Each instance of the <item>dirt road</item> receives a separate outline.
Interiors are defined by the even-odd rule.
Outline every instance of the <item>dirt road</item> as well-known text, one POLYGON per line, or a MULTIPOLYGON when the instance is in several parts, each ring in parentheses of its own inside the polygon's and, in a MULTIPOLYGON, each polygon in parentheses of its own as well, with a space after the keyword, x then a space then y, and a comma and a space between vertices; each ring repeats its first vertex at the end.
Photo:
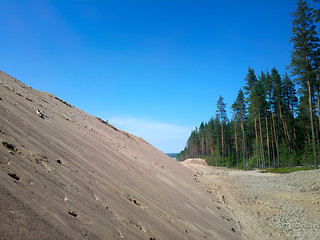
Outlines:
POLYGON ((198 182, 206 187, 208 192, 216 193, 218 203, 227 208, 238 222, 240 227, 247 239, 320 239, 320 170, 305 171, 282 175, 274 174, 262 173, 258 171, 242 171, 216 167, 207 166, 203 159, 189 159, 182 163, 182 164, 194 171, 194 179, 198 182))

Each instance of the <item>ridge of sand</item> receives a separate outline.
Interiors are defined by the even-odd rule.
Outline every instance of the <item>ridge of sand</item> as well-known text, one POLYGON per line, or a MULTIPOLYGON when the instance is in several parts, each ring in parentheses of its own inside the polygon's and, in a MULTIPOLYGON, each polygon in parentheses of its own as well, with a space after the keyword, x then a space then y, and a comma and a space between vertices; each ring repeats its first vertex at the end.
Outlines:
POLYGON ((194 173, 194 180, 206 187, 207 191, 214 193, 218 197, 218 202, 228 209, 230 213, 239 223, 246 238, 254 240, 257 239, 280 240, 285 239, 320 240, 320 170, 302 171, 283 175, 279 174, 262 173, 256 170, 248 171, 244 171, 219 167, 207 166, 203 159, 189 159, 181 164, 191 169, 194 173))
POLYGON ((0 239, 158 239, 244 239, 237 222, 232 217, 229 211, 219 204, 214 194, 210 193, 200 184, 194 181, 191 171, 147 143, 142 139, 117 129, 102 120, 87 114, 52 94, 36 90, 0 71, 0 227, 0 239), (43 119, 37 115, 36 108, 43 112, 43 119))

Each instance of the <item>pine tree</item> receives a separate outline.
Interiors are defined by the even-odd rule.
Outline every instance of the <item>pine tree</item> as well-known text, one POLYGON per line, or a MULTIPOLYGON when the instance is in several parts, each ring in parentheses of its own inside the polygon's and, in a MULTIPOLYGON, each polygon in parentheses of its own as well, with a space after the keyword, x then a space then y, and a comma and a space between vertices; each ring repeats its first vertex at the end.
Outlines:
POLYGON ((237 96, 236 100, 233 105, 233 107, 235 111, 236 117, 237 115, 236 119, 239 119, 240 123, 240 126, 242 134, 242 146, 243 164, 243 169, 246 170, 246 146, 245 131, 244 124, 246 116, 246 110, 245 99, 244 94, 242 89, 240 89, 237 96))
POLYGON ((237 128, 237 124, 239 116, 237 113, 238 111, 237 112, 238 108, 238 105, 236 101, 235 101, 231 108, 233 113, 234 121, 234 137, 235 141, 234 146, 235 144, 236 158, 236 162, 238 170, 239 168, 239 158, 238 153, 239 153, 238 149, 238 145, 237 128))
POLYGON ((247 99, 248 108, 250 116, 251 122, 252 123, 253 123, 255 138, 254 151, 256 154, 255 158, 257 161, 255 160, 254 165, 257 166, 261 161, 261 150, 259 146, 258 129, 258 113, 259 103, 258 80, 253 69, 249 67, 248 72, 245 79, 246 84, 243 88, 247 91, 245 92, 248 96, 247 99))
POLYGON ((315 28, 313 14, 312 12, 313 10, 304 0, 299 0, 297 4, 297 8, 296 12, 292 14, 293 18, 292 25, 292 30, 293 36, 290 41, 294 43, 291 58, 291 62, 290 66, 292 71, 292 75, 296 76, 296 80, 300 87, 306 89, 308 94, 309 114, 311 130, 312 142, 313 156, 315 168, 318 168, 318 164, 317 160, 315 144, 315 132, 314 127, 313 106, 312 99, 313 93, 312 78, 315 74, 315 70, 313 67, 313 60, 312 58, 317 50, 319 41, 315 28))
POLYGON ((295 127, 295 121, 294 114, 296 110, 298 102, 298 100, 296 96, 296 90, 294 84, 289 77, 287 73, 286 73, 283 78, 283 95, 284 113, 286 117, 285 117, 288 124, 288 128, 290 139, 290 147, 293 148, 296 140, 295 127))
POLYGON ((217 111, 216 109, 218 119, 219 119, 221 126, 221 142, 222 162, 223 168, 225 165, 225 157, 224 140, 224 126, 227 120, 226 109, 226 105, 223 101, 224 99, 220 94, 220 96, 217 102, 217 111))
MULTIPOLYGON (((320 23, 320 8, 316 9, 313 11, 314 15, 314 18, 315 22, 320 23)), ((312 1, 320 3, 320 0, 314 0, 312 1)), ((320 29, 319 30, 320 32, 320 29)))
POLYGON ((203 122, 201 122, 199 129, 199 133, 200 149, 200 156, 204 156, 205 154, 205 132, 204 130, 205 126, 203 122))
POLYGON ((270 111, 269 113, 270 105, 270 99, 268 103, 268 96, 270 96, 270 92, 272 91, 272 89, 271 79, 268 72, 267 75, 262 71, 260 77, 261 84, 263 85, 264 91, 264 102, 265 100, 264 109, 265 118, 266 130, 266 136, 267 146, 268 162, 268 166, 270 169, 271 165, 271 159, 270 142, 269 123, 269 119, 270 111))

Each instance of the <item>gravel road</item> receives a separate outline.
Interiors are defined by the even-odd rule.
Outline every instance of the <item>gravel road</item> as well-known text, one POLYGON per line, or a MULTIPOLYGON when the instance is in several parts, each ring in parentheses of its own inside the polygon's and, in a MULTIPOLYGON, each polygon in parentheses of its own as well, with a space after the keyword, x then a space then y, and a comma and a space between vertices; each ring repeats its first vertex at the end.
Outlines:
POLYGON ((297 239, 320 240, 320 170, 304 171, 281 175, 279 174, 262 173, 258 171, 241 171, 207 166, 203 160, 196 159, 196 160, 191 159, 186 161, 182 164, 194 171, 194 180, 205 186, 208 192, 218 195, 218 203, 229 209, 232 214, 238 221, 239 225, 247 239, 297 239))

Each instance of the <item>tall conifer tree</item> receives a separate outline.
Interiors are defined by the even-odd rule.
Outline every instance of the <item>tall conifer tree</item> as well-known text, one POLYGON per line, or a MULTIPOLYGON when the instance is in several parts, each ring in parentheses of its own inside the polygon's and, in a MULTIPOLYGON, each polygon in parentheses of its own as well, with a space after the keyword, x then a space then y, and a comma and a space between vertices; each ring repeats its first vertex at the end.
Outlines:
POLYGON ((308 94, 309 112, 311 130, 312 142, 313 156, 314 160, 315 168, 318 168, 318 164, 317 160, 315 144, 315 133, 314 126, 313 107, 312 98, 313 92, 312 79, 316 70, 313 67, 313 60, 312 58, 317 50, 319 41, 315 27, 312 9, 306 1, 299 0, 297 4, 297 10, 292 14, 293 18, 292 25, 292 30, 293 36, 290 40, 294 43, 291 58, 291 62, 290 66, 292 70, 292 74, 296 76, 296 80, 300 87, 305 89, 308 94))
POLYGON ((243 164, 243 168, 245 171, 246 167, 246 149, 245 130, 244 125, 246 114, 246 110, 245 99, 244 94, 242 89, 240 89, 237 96, 236 100, 233 105, 235 112, 238 117, 237 117, 240 121, 240 126, 242 134, 242 146, 243 164))
POLYGON ((222 157, 222 162, 223 168, 225 165, 225 157, 224 140, 224 126, 226 122, 227 118, 226 111, 226 105, 223 101, 224 99, 220 94, 220 96, 217 103, 217 110, 216 110, 218 118, 219 118, 221 126, 221 139, 222 157))

